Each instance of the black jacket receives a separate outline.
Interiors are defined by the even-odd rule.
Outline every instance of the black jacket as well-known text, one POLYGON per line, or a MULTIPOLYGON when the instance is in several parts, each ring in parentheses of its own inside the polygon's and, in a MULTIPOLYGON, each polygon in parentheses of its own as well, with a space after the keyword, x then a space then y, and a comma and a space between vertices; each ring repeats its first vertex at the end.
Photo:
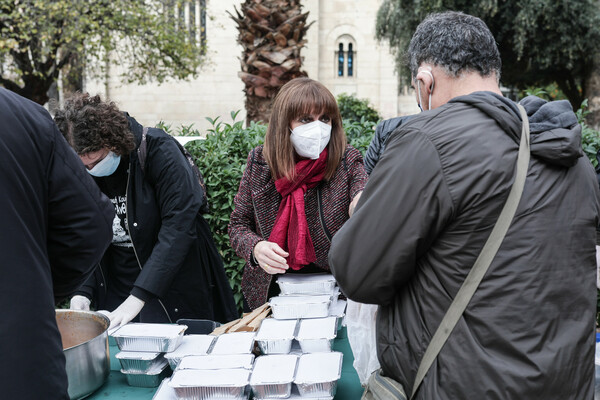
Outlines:
POLYGON ((365 154, 364 161, 365 169, 368 175, 370 175, 381 156, 385 148, 385 143, 391 133, 409 120, 413 116, 404 116, 402 117, 397 117, 381 121, 376 127, 374 135, 368 148, 365 154))
MULTIPOLYGON (((140 267, 140 271, 131 293, 140 297, 140 293, 150 297, 140 314, 140 322, 173 322, 181 318, 199 318, 226 322, 239 317, 229 282, 225 274, 221 257, 213 241, 209 226, 199 211, 202 203, 202 190, 189 164, 177 145, 175 139, 160 129, 150 128, 147 134, 147 150, 145 171, 141 169, 136 149, 130 154, 127 199, 127 217, 128 227, 140 267)), ((108 251, 94 277, 79 291, 92 299, 98 309, 103 309, 106 302, 107 285, 111 285, 111 278, 107 271, 111 258, 108 251)), ((143 127, 129 116, 130 129, 134 134, 138 147, 141 141, 143 127)))
MULTIPOLYGON (((513 181, 522 122, 514 103, 488 91, 455 98, 443 106, 416 116, 388 139, 386 152, 374 170, 353 215, 333 239, 330 254, 330 267, 344 293, 353 300, 380 305, 377 324, 378 357, 385 373, 402 383, 410 393, 420 361, 432 336, 475 261, 496 222, 513 181)), ((594 341, 596 306, 595 228, 598 223, 600 193, 590 161, 582 155, 581 128, 568 102, 547 102, 530 96, 521 102, 527 111, 531 128, 531 160, 519 207, 500 249, 465 311, 423 381, 415 399, 592 399, 594 384, 594 341)))
POLYGON ((114 209, 108 199, 102 195, 77 156, 64 139, 45 109, 32 102, 4 89, 0 89, 0 118, 2 129, 0 136, 0 232, 1 273, 0 286, 0 354, 3 366, 0 375, 0 397, 4 399, 68 399, 64 355, 55 317, 55 301, 69 297, 89 275, 110 242, 112 235, 111 225, 114 209))

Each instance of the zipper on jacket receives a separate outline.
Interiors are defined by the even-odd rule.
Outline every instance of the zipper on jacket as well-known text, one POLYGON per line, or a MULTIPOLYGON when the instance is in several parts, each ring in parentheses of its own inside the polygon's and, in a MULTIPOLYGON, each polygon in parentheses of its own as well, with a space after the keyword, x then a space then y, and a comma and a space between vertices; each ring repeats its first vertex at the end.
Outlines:
POLYGON ((98 262, 98 266, 102 280, 101 285, 103 288, 105 296, 106 295, 108 287, 107 286, 107 282, 103 272, 101 262, 98 262))
POLYGON ((329 242, 330 243, 331 243, 332 237, 329 231, 326 226, 324 218, 324 214, 322 208, 322 195, 321 188, 320 185, 317 189, 317 199, 319 214, 319 218, 322 229, 329 242))
MULTIPOLYGON (((126 189, 126 215, 127 227, 129 231, 129 235, 131 240, 132 246, 137 263, 141 272, 142 268, 135 246, 134 242, 131 228, 130 224, 130 220, 128 216, 128 191, 131 177, 131 173, 128 169, 128 175, 126 189)), ((164 305, 161 300, 157 297, 159 303, 163 309, 170 323, 173 323, 164 305)), ((130 169, 133 168, 130 163, 130 169)))

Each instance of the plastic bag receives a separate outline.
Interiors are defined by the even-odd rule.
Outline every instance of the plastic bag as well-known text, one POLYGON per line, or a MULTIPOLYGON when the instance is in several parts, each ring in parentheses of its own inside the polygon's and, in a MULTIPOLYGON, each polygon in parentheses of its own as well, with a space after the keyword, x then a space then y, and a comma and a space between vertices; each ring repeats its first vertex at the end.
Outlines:
POLYGON ((376 318, 378 306, 369 304, 358 303, 348 299, 345 320, 347 327, 347 332, 348 338, 354 357, 354 361, 353 365, 358 374, 361 385, 365 386, 371 374, 381 367, 377 358, 376 343, 376 318))

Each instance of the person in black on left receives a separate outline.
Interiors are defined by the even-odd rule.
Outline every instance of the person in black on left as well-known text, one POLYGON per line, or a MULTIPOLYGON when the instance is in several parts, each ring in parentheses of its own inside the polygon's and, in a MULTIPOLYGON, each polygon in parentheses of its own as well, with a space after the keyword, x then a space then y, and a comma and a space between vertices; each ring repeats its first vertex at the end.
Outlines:
POLYGON ((97 309, 110 310, 111 327, 122 325, 134 320, 142 322, 173 322, 183 318, 215 320, 225 322, 238 318, 236 307, 220 255, 214 243, 208 224, 202 215, 203 191, 194 172, 175 140, 161 129, 149 128, 146 135, 145 166, 141 165, 137 150, 141 143, 144 128, 134 119, 117 108, 115 104, 86 94, 76 94, 65 102, 64 108, 56 113, 55 120, 67 141, 77 153, 103 193, 110 198, 115 208, 116 214, 113 224, 113 238, 93 277, 86 282, 71 300, 70 307, 74 309, 89 309, 91 301, 97 309))

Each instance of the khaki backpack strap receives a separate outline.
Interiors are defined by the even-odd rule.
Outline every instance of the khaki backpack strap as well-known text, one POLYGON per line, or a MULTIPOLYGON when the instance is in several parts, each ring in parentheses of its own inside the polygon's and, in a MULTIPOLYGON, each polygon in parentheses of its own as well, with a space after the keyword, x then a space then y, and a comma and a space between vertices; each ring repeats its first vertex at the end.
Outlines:
POLYGON ((529 137, 529 125, 526 111, 522 106, 518 105, 522 121, 522 130, 517 160, 516 175, 507 200, 493 229, 482 250, 433 336, 429 345, 426 350, 419 366, 411 394, 411 399, 413 398, 424 378, 467 306, 487 271, 499 248, 511 224, 522 194, 527 173, 530 158, 529 137))

